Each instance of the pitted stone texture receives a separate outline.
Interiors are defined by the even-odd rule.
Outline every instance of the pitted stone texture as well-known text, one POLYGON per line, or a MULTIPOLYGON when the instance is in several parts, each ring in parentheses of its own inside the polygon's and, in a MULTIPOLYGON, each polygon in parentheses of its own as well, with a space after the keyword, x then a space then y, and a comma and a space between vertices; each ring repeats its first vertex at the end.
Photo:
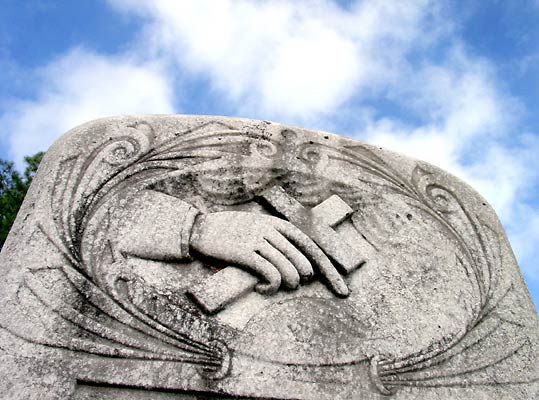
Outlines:
POLYGON ((445 399, 539 399, 539 321, 502 227, 491 208, 471 187, 433 166, 344 137, 263 121, 201 116, 134 116, 96 120, 68 132, 47 152, 0 256, 1 275, 0 336, 0 397, 12 399, 216 399, 445 399))

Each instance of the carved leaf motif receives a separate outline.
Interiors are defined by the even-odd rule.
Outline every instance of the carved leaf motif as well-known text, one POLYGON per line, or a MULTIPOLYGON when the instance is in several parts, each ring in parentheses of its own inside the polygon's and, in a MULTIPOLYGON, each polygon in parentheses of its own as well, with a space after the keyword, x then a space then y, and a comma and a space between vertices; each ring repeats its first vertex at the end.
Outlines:
POLYGON ((331 157, 349 162, 360 167, 371 176, 375 179, 370 182, 389 188, 396 193, 400 193, 409 196, 413 197, 417 195, 415 192, 414 187, 409 184, 408 180, 403 177, 385 162, 381 157, 377 155, 369 148, 365 146, 360 145, 358 146, 349 146, 345 147, 346 151, 341 151, 333 150, 331 157))
MULTIPOLYGON (((228 129, 200 133, 207 127, 203 126, 154 146, 152 127, 144 122, 128 127, 97 147, 87 156, 74 157, 60 163, 56 178, 59 183, 53 193, 51 204, 57 235, 50 234, 46 225, 42 226, 43 231, 62 252, 69 264, 63 267, 64 279, 71 283, 67 289, 84 297, 80 302, 91 305, 99 320, 94 320, 72 309, 68 303, 52 304, 46 301, 55 297, 43 284, 53 272, 43 271, 42 280, 32 276, 27 279, 26 284, 38 300, 61 317, 64 323, 75 325, 89 334, 74 341, 60 335, 45 344, 55 348, 69 341, 72 350, 119 357, 173 360, 200 364, 206 373, 215 372, 226 364, 226 347, 214 341, 213 335, 227 337, 228 333, 181 309, 169 309, 167 313, 154 313, 151 318, 147 309, 134 298, 129 285, 136 284, 128 270, 123 270, 121 264, 110 264, 113 257, 107 256, 107 242, 101 239, 100 250, 85 260, 81 253, 81 240, 89 220, 108 199, 124 191, 148 186, 204 162, 210 179, 213 169, 218 169, 223 162, 213 165, 211 161, 254 154, 253 171, 260 167, 260 158, 269 160, 279 152, 278 146, 265 139, 246 141, 242 132, 228 129)), ((102 232, 108 229, 108 218, 105 214, 101 219, 102 232)), ((169 308, 174 306, 164 300, 160 303, 169 308)), ((244 192, 242 197, 254 195, 244 192)), ((258 178, 264 177, 265 169, 258 178)))
MULTIPOLYGON (((153 132, 150 126, 145 123, 140 123, 122 132, 96 148, 88 157, 74 157, 59 164, 57 179, 61 184, 55 188, 51 203, 57 235, 46 234, 62 252, 69 263, 62 270, 71 285, 68 289, 81 295, 91 294, 83 301, 95 307, 93 314, 100 316, 98 321, 76 311, 67 303, 49 302, 56 297, 44 284, 58 271, 45 270, 38 276, 28 276, 26 285, 35 297, 46 307, 58 315, 65 323, 72 324, 88 333, 82 339, 70 340, 69 336, 56 335, 54 340, 42 343, 52 347, 63 347, 62 343, 68 343, 71 350, 118 357, 171 360, 201 364, 206 372, 220 369, 226 356, 222 345, 215 345, 213 337, 205 336, 204 332, 220 332, 214 327, 202 327, 189 331, 196 324, 205 324, 200 319, 190 316, 183 310, 176 310, 182 322, 172 327, 167 327, 167 321, 154 320, 138 308, 124 286, 127 281, 120 279, 125 271, 115 271, 112 265, 107 267, 108 271, 117 273, 105 285, 106 277, 102 276, 99 281, 106 291, 102 291, 84 272, 95 270, 93 265, 86 265, 81 254, 81 239, 88 220, 105 199, 137 183, 149 184, 159 179, 163 179, 164 171, 174 172, 182 168, 181 160, 187 160, 188 164, 210 160, 243 151, 240 147, 244 145, 236 131, 231 140, 221 141, 223 134, 214 132, 204 135, 180 137, 152 149, 153 132), (114 325, 115 329, 106 326, 114 325)), ((100 258, 94 262, 110 262, 110 259, 100 258)))
MULTIPOLYGON (((497 306, 510 291, 511 287, 503 278, 499 239, 494 230, 484 223, 471 211, 465 208, 452 191, 446 187, 442 177, 425 165, 418 165, 413 173, 412 182, 416 189, 413 193, 419 193, 417 206, 426 211, 448 231, 458 245, 465 259, 459 261, 467 270, 479 301, 472 311, 473 317, 468 326, 464 327, 456 336, 423 351, 398 360, 373 361, 379 365, 374 369, 378 374, 377 379, 387 388, 395 388, 401 386, 443 386, 476 383, 489 383, 492 379, 488 372, 489 368, 502 363, 525 348, 528 344, 526 339, 517 340, 510 346, 499 346, 504 340, 504 322, 493 312, 497 306), (471 356, 477 351, 484 352, 487 337, 491 346, 498 346, 489 353, 497 355, 488 357, 471 356)), ((510 372, 506 379, 511 382, 510 372)), ((498 384, 501 378, 497 378, 498 384)))
POLYGON ((194 342, 151 321, 144 321, 126 310, 74 269, 66 266, 62 269, 44 269, 28 273, 25 280, 25 285, 36 299, 60 318, 62 323, 49 339, 26 337, 27 340, 44 345, 111 357, 148 359, 189 362, 220 369, 222 356, 211 346, 194 342), (59 291, 74 297, 68 301, 56 295, 59 291), (75 308, 77 304, 84 305, 84 312, 75 308), (74 329, 65 329, 66 324, 71 325, 74 329), (80 335, 75 332, 85 332, 80 335))
MULTIPOLYGON (((200 182, 213 180, 222 159, 232 160, 253 154, 253 181, 269 169, 256 170, 264 161, 271 170, 273 158, 278 157, 283 149, 269 139, 253 136, 246 142, 245 134, 225 126, 205 131, 195 129, 159 144, 154 144, 151 126, 142 122, 124 130, 96 148, 86 158, 82 155, 64 160, 59 165, 51 201, 51 209, 56 232, 52 234, 45 223, 43 228, 53 243, 62 251, 68 264, 57 270, 46 270, 28 277, 26 284, 34 299, 59 316, 65 324, 70 324, 85 332, 87 336, 73 339, 58 332, 42 343, 53 347, 68 343, 69 349, 110 356, 170 360, 199 363, 210 369, 219 369, 224 363, 226 348, 215 344, 210 336, 193 337, 189 329, 181 330, 180 326, 192 327, 191 323, 205 324, 202 320, 181 310, 175 310, 183 322, 176 324, 157 318, 150 318, 144 305, 137 301, 129 284, 137 284, 128 272, 107 264, 111 276, 103 276, 103 281, 96 282, 91 272, 101 264, 111 262, 107 257, 84 260, 81 254, 81 241, 88 221, 108 199, 123 191, 148 186, 203 163, 207 172, 200 182), (62 282, 85 303, 91 305, 95 318, 79 311, 68 302, 56 301, 54 291, 46 284, 53 278, 62 282)), ((360 178, 405 197, 439 224, 460 247, 459 262, 468 272, 479 301, 471 310, 472 322, 455 335, 407 357, 389 360, 373 359, 375 378, 383 387, 452 385, 472 382, 468 379, 471 373, 480 384, 490 378, 482 373, 525 348, 526 342, 519 342, 501 352, 497 358, 479 360, 469 357, 487 337, 503 337, 503 322, 494 312, 497 306, 511 290, 502 273, 499 239, 494 230, 482 222, 472 211, 465 208, 440 175, 425 165, 418 165, 410 180, 402 176, 366 146, 354 146, 341 149, 318 143, 304 143, 297 154, 301 162, 323 168, 332 160, 349 163, 365 171, 360 178), (466 365, 460 370, 454 365, 466 365)), ((315 201, 320 188, 308 181, 304 188, 306 203, 310 197, 315 201)), ((269 182, 283 171, 272 170, 269 182)), ((247 192, 232 201, 238 201, 254 194, 247 192)), ((231 186, 244 184, 231 178, 231 186)), ((202 326, 200 332, 209 331, 214 328, 202 326)), ((267 183, 261 180, 261 187, 267 183)))

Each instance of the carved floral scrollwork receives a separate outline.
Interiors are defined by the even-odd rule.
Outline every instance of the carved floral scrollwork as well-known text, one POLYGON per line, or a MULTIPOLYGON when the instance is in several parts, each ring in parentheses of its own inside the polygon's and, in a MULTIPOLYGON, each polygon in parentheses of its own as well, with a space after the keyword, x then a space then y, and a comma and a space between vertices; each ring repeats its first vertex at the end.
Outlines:
MULTIPOLYGON (((150 317, 131 290, 137 283, 130 270, 120 263, 100 267, 101 263, 109 261, 105 242, 98 258, 86 259, 82 256, 81 242, 88 222, 105 200, 135 184, 148 185, 180 170, 184 164, 202 162, 245 152, 246 141, 238 131, 226 130, 191 137, 188 133, 155 146, 153 131, 150 125, 143 121, 121 130, 87 155, 82 155, 63 161, 59 167, 51 202, 55 234, 42 225, 42 229, 70 263, 59 270, 28 276, 25 283, 38 300, 58 314, 63 320, 88 332, 90 338, 77 340, 61 337, 43 344, 53 347, 61 347, 83 352, 123 358, 180 361, 200 365, 200 372, 209 379, 218 379, 226 375, 230 366, 230 355, 226 345, 212 336, 227 337, 227 332, 183 309, 176 308, 166 299, 150 293, 144 296, 155 300, 154 306, 169 307, 168 315, 176 315, 174 320, 160 319, 160 313, 150 317), (68 304, 49 304, 47 300, 51 295, 46 289, 46 279, 55 274, 75 291, 86 297, 85 302, 96 310, 91 314, 101 315, 99 322, 70 309, 68 304), (122 327, 120 333, 113 329, 119 322, 122 327)), ((266 158, 274 156, 280 149, 270 141, 253 139, 248 144, 250 153, 266 158)))
MULTIPOLYGON (((232 356, 224 341, 215 341, 218 336, 227 337, 226 329, 169 303, 157 294, 152 292, 156 307, 165 307, 176 319, 172 321, 159 318, 158 314, 151 316, 136 298, 136 278, 118 262, 107 266, 106 273, 101 274, 101 265, 114 257, 103 240, 100 258, 89 259, 84 257, 81 246, 88 222, 108 199, 133 186, 148 186, 199 164, 227 158, 232 160, 247 153, 252 155, 253 176, 247 177, 254 190, 242 192, 234 201, 247 200, 282 172, 273 167, 273 161, 287 151, 286 141, 296 141, 299 136, 289 129, 282 132, 283 143, 254 135, 245 140, 245 133, 229 127, 200 134, 195 129, 157 144, 151 125, 141 121, 122 129, 87 154, 81 154, 64 160, 59 164, 50 202, 52 224, 43 223, 42 230, 66 259, 65 265, 28 274, 24 287, 48 310, 62 320, 62 328, 69 325, 85 331, 85 337, 74 339, 61 333, 40 341, 19 333, 21 337, 44 345, 111 357, 185 362, 198 365, 202 374, 209 379, 221 379, 228 373, 232 356), (75 299, 70 302, 57 299, 54 293, 61 290, 72 293, 75 299), (71 305, 83 302, 91 312, 82 312, 71 305), (269 171, 275 175, 258 179, 260 175, 269 171)), ((362 178, 370 185, 380 185, 407 199, 410 204, 437 222, 458 246, 458 264, 466 270, 478 302, 470 306, 470 320, 459 332, 416 353, 396 359, 379 355, 372 358, 369 367, 373 382, 381 394, 388 395, 405 386, 446 386, 489 382, 488 374, 482 373, 523 349, 527 344, 524 340, 492 352, 495 356, 474 359, 466 356, 488 337, 503 331, 503 324, 494 311, 511 289, 502 272, 499 237, 473 210, 467 209, 452 191, 442 176, 427 165, 418 164, 410 177, 404 177, 366 146, 334 147, 324 143, 306 142, 295 145, 293 159, 305 163, 307 171, 322 171, 333 160, 354 165, 363 171, 362 178)), ((215 178, 220 171, 210 170, 198 179, 201 186, 215 178)), ((320 191, 319 186, 306 185, 305 193, 320 191)), ((108 220, 102 217, 104 230, 108 220)))
POLYGON ((299 153, 299 157, 306 163, 316 165, 320 168, 324 168, 327 164, 328 160, 328 154, 321 149, 319 145, 309 143, 303 145, 299 153))
MULTIPOLYGON (((528 343, 526 338, 502 349, 493 349, 490 356, 479 358, 467 357, 480 345, 484 345, 487 337, 493 338, 498 334, 503 334, 503 325, 494 311, 499 303, 511 291, 511 285, 505 281, 501 264, 501 256, 499 239, 495 232, 472 211, 466 208, 451 189, 447 188, 443 177, 427 165, 419 164, 413 172, 410 187, 400 185, 407 197, 414 200, 413 204, 443 226, 460 250, 458 257, 459 266, 465 268, 478 302, 471 305, 469 322, 460 331, 438 343, 434 343, 422 351, 400 359, 372 360, 376 365, 376 379, 384 386, 383 390, 390 391, 403 386, 446 386, 476 383, 491 384, 491 376, 484 372, 524 349, 528 343)), ((510 382, 512 378, 508 376, 506 381, 510 382)))
POLYGON ((92 215, 94 208, 108 192, 108 188, 116 184, 115 179, 125 168, 135 163, 145 154, 149 151, 153 141, 153 129, 146 123, 142 122, 132 126, 129 126, 96 148, 88 155, 81 155, 66 159, 59 166, 51 197, 51 206, 57 235, 49 235, 50 238, 59 238, 61 243, 56 243, 58 247, 72 264, 81 267, 80 241, 88 218, 92 215))
MULTIPOLYGON (((492 349, 491 355, 478 358, 470 357, 478 347, 485 344, 487 338, 504 337, 504 324, 512 321, 501 321, 496 312, 497 305, 510 293, 512 287, 502 268, 499 236, 473 210, 466 208, 450 188, 444 176, 426 164, 419 163, 414 170, 410 180, 404 177, 366 146, 354 146, 344 149, 336 149, 321 143, 304 144, 306 154, 316 154, 307 158, 316 161, 325 157, 350 163, 361 168, 366 174, 361 178, 372 184, 383 186, 388 190, 406 198, 411 206, 415 207, 440 225, 459 250, 458 265, 466 270, 477 301, 469 306, 470 317, 468 323, 457 332, 429 346, 421 351, 402 358, 394 359, 379 355, 372 358, 370 364, 370 372, 373 382, 382 395, 393 395, 399 387, 413 386, 424 387, 495 383, 487 371, 525 349, 529 343, 526 338, 507 346, 505 342, 501 348, 492 349)), ((513 379, 510 373, 496 379, 511 383, 513 379)))
POLYGON ((269 142, 262 142, 258 141, 250 145, 251 151, 252 153, 257 154, 265 158, 271 158, 277 155, 280 150, 276 144, 269 142))

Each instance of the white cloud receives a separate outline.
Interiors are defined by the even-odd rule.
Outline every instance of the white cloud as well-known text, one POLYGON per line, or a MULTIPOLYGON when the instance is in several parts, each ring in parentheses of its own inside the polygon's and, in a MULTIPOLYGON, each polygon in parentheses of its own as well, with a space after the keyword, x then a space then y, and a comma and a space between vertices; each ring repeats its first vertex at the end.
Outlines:
POLYGON ((403 83, 394 88, 405 108, 421 116, 421 123, 411 126, 397 120, 385 118, 367 121, 363 136, 366 140, 432 163, 453 173, 471 184, 487 197, 499 212, 503 213, 508 209, 521 182, 518 178, 522 173, 521 159, 513 159, 514 149, 504 148, 499 142, 508 134, 514 117, 519 112, 514 100, 498 89, 490 68, 486 61, 475 59, 459 49, 450 52, 441 64, 426 64, 403 76, 403 83))
POLYGON ((359 92, 367 93, 398 79, 403 56, 411 47, 420 47, 425 40, 433 38, 433 31, 426 35, 423 29, 426 16, 435 14, 425 0, 409 1, 404 4, 379 1, 357 2, 347 11, 328 1, 271 1, 263 2, 240 0, 215 2, 210 0, 182 1, 158 0, 153 2, 121 0, 111 0, 112 4, 123 11, 145 16, 150 21, 146 29, 146 44, 161 54, 169 54, 180 68, 185 68, 196 74, 202 73, 210 77, 212 85, 228 100, 235 102, 239 110, 246 113, 264 114, 275 118, 285 117, 297 121, 312 119, 313 115, 334 113, 337 108, 359 92))
POLYGON ((69 129, 87 121, 109 115, 143 113, 173 113, 171 86, 163 75, 158 65, 150 63, 139 63, 124 57, 107 57, 80 49, 75 49, 47 65, 37 72, 39 86, 34 100, 12 102, 11 108, 0 117, 3 139, 9 142, 11 156, 20 163, 23 156, 47 149, 53 140, 69 129))

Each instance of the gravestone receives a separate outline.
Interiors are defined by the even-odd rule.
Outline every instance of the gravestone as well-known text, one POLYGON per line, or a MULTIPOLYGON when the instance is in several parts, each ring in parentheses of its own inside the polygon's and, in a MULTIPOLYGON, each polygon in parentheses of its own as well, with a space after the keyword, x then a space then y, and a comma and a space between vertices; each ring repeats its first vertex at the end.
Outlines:
POLYGON ((62 136, 47 152, 1 253, 0 394, 5 399, 394 399, 539 399, 539 319, 503 230, 491 207, 469 186, 432 165, 344 137, 262 121, 200 116, 142 116, 109 118, 87 123, 62 136))

